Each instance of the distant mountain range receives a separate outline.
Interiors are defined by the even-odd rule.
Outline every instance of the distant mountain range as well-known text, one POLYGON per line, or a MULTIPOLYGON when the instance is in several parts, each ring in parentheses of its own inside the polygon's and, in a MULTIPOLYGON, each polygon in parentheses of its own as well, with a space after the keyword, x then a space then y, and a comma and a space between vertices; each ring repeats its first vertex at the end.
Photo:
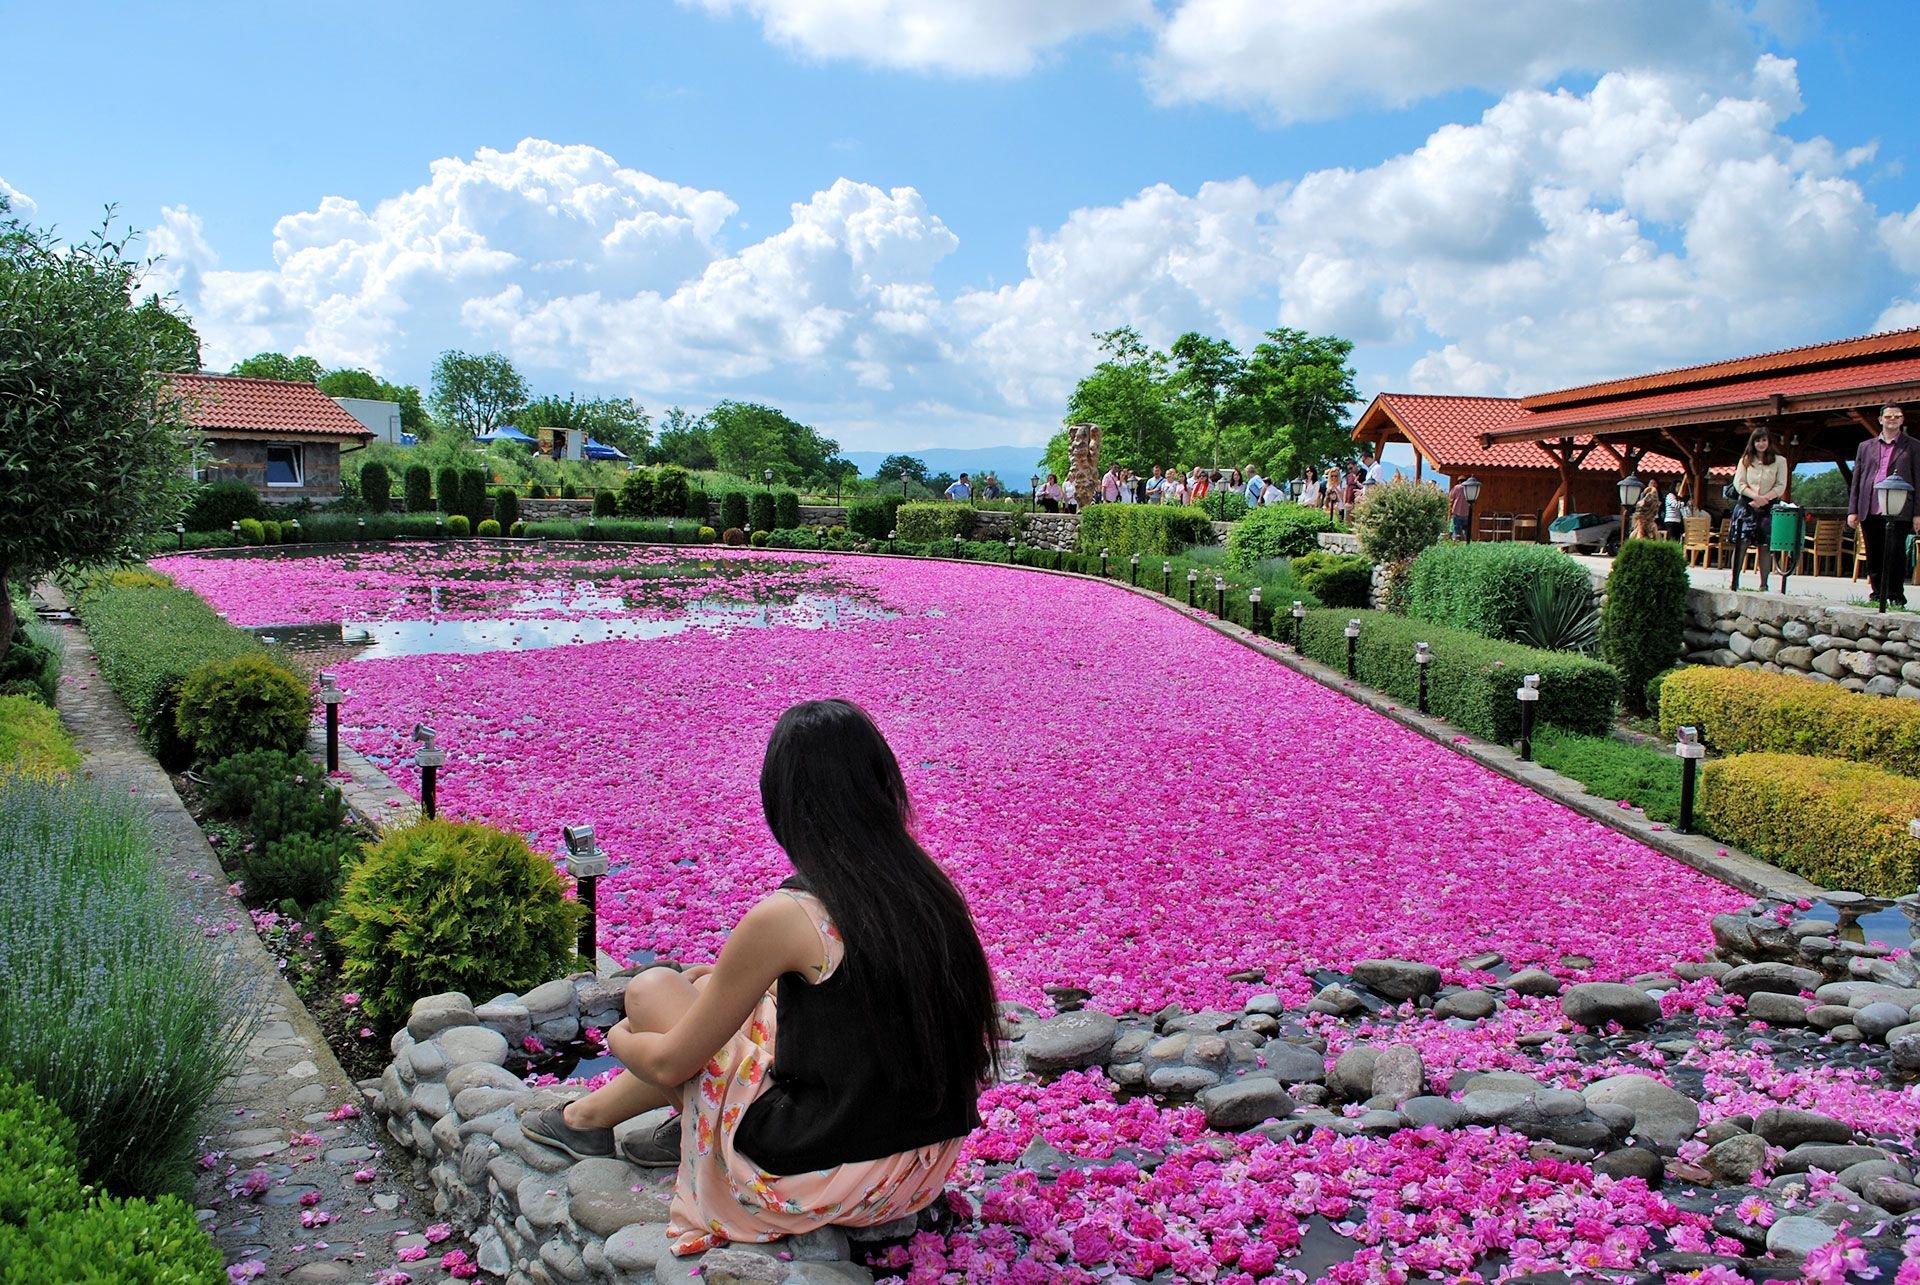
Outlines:
MULTIPOLYGON (((1025 490, 1044 453, 1044 447, 999 446, 973 449, 935 448, 898 452, 922 460, 931 474, 947 473, 956 476, 963 471, 974 477, 992 472, 1010 489, 1025 490)), ((851 451, 844 453, 846 458, 859 468, 863 476, 870 476, 886 457, 897 452, 851 451)))

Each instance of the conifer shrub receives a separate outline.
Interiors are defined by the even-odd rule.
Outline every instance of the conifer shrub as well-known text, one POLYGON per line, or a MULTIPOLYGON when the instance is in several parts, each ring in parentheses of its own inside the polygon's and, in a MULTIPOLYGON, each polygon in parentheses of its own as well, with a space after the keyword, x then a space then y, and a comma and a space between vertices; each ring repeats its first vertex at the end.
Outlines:
POLYGON ((772 494, 763 490, 752 494, 749 502, 752 528, 758 531, 769 531, 774 528, 775 512, 775 503, 772 494))
POLYGON ((370 461, 361 468, 359 476, 360 493, 363 501, 372 512, 381 513, 387 512, 391 505, 392 482, 390 473, 385 465, 377 461, 370 461))
POLYGON ((669 465, 659 469, 654 478, 654 510, 657 515, 668 517, 696 517, 703 523, 706 519, 704 494, 700 513, 695 514, 689 509, 690 477, 684 469, 669 465))
POLYGON ((621 486, 618 497, 618 510, 622 516, 641 518, 654 516, 657 510, 655 479, 653 473, 646 469, 635 469, 629 473, 621 486))
POLYGON ((182 681, 175 711, 176 731, 196 761, 213 764, 232 755, 258 749, 297 750, 305 741, 310 719, 309 692, 305 681, 282 663, 260 652, 207 661, 190 671, 182 681))
POLYGON ((239 543, 250 546, 259 546, 265 544, 265 533, 262 521, 256 518, 241 519, 238 528, 239 543))
POLYGON ((773 528, 780 530, 794 530, 800 526, 800 506, 798 493, 792 490, 782 489, 774 495, 774 513, 773 528))
POLYGON ((1683 652, 1689 582, 1682 548, 1678 542, 1657 540, 1628 540, 1618 553, 1608 579, 1601 621, 1601 654, 1621 672, 1625 696, 1638 712, 1645 713, 1645 696, 1649 680, 1678 663, 1683 652))
POLYGON ((454 538, 465 538, 471 534, 471 525, 466 515, 461 513, 452 513, 446 519, 446 531, 448 536, 454 538))
POLYGON ((755 530, 749 538, 750 546, 756 548, 764 548, 768 546, 772 533, 767 530, 755 530))
POLYGON ((478 469, 461 470, 459 479, 460 495, 459 512, 463 514, 471 525, 475 525, 488 516, 491 509, 487 473, 478 469))
POLYGON ((449 515, 462 512, 462 470, 455 466, 445 466, 439 469, 436 479, 435 496, 439 511, 449 515))
POLYGON ((404 475, 404 492, 406 509, 410 513, 423 513, 431 511, 433 507, 431 471, 425 464, 408 465, 404 475))
POLYGON ((381 1022, 397 1022, 421 996, 449 991, 491 995, 505 991, 521 992, 572 970, 584 908, 566 896, 564 882, 550 859, 533 852, 522 837, 477 824, 435 819, 390 833, 369 848, 348 876, 328 925, 343 955, 342 982, 363 994, 366 1011, 381 1022))
POLYGON ((514 522, 508 532, 509 535, 514 538, 524 538, 527 534, 527 523, 523 520, 519 520, 514 522))
POLYGON ((723 542, 730 547, 737 547, 745 544, 747 540, 746 532, 737 527, 728 527, 722 535, 723 542))
POLYGON ((749 523, 749 505, 747 496, 744 492, 734 491, 724 495, 720 498, 722 527, 745 529, 749 523))
POLYGON ((697 487, 689 487, 684 516, 703 523, 708 523, 712 520, 710 496, 705 490, 697 487))
POLYGON ((704 525, 699 528, 699 538, 702 544, 713 544, 719 539, 718 534, 712 526, 704 525))
POLYGON ((520 519, 520 500, 517 491, 510 487, 504 487, 497 490, 494 494, 493 516, 500 530, 509 528, 520 519))
POLYGON ((594 496, 592 504, 592 514, 596 517, 612 517, 618 512, 618 497, 614 491, 606 489, 600 489, 594 496))
POLYGON ((358 834, 337 828, 321 833, 289 833, 270 841, 257 842, 238 858, 239 875, 249 894, 271 905, 289 899, 304 910, 323 904, 336 896, 347 869, 358 859, 361 844, 358 834))

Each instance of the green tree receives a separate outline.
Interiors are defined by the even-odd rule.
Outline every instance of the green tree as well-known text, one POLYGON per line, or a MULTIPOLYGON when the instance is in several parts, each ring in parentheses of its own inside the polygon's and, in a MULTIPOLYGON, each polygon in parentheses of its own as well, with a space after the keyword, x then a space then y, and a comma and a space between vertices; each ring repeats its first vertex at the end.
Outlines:
POLYGON ((164 376, 180 355, 179 343, 131 302, 141 269, 108 225, 85 241, 68 246, 15 220, 0 198, 0 658, 9 650, 16 627, 9 586, 32 583, 54 571, 130 556, 144 539, 178 518, 188 498, 194 436, 179 398, 170 394, 164 376))
POLYGON ((1820 472, 1797 476, 1793 482, 1793 502, 1808 508, 1831 508, 1844 509, 1848 502, 1848 484, 1835 467, 1820 472))
POLYGON ((336 398, 354 398, 399 403, 402 431, 418 435, 426 428, 428 418, 418 386, 392 384, 360 368, 342 368, 325 373, 316 382, 323 393, 336 398))
POLYGON ((758 481, 764 470, 771 468, 776 480, 790 484, 823 472, 838 452, 838 443, 772 407, 743 402, 721 401, 705 417, 710 428, 712 449, 720 468, 758 481))
POLYGON ((716 468, 717 461, 712 448, 710 428, 703 419, 692 415, 682 407, 674 406, 667 411, 660 424, 660 429, 653 446, 647 453, 647 462, 657 464, 673 464, 688 470, 706 470, 716 468))
POLYGON ((597 398, 581 400, 570 392, 565 398, 549 395, 536 399, 514 413, 513 422, 528 434, 541 427, 563 428, 585 432, 595 441, 618 448, 636 459, 645 459, 650 439, 650 417, 638 402, 630 398, 597 398))
POLYGON ((167 304, 156 294, 151 294, 135 310, 136 319, 147 332, 156 353, 156 368, 169 372, 198 372, 201 359, 200 340, 190 321, 167 304))
POLYGON ((1360 399, 1350 360, 1352 341, 1329 336, 1310 336, 1304 331, 1282 328, 1269 331, 1251 354, 1237 382, 1236 397, 1241 421, 1249 431, 1251 456, 1282 477, 1309 465, 1317 467, 1352 454, 1348 408, 1360 399))
POLYGON ((507 422, 512 413, 527 403, 530 394, 526 382, 506 357, 498 353, 470 354, 457 349, 442 352, 433 369, 431 403, 438 415, 459 436, 469 439, 486 433, 507 422))
POLYGON ((288 355, 276 352, 263 352, 237 362, 229 372, 233 375, 313 384, 317 384, 325 372, 321 364, 316 358, 306 355, 288 355))
POLYGON ((924 482, 929 475, 929 469, 925 462, 914 456, 903 454, 891 454, 882 461, 873 476, 883 483, 889 480, 897 480, 903 473, 917 481, 924 482))
POLYGON ((1221 468, 1221 401, 1240 381, 1245 364, 1232 342, 1187 332, 1174 341, 1171 352, 1176 375, 1176 394, 1199 421, 1209 454, 1211 468, 1221 468))
POLYGON ((1132 327, 1123 327, 1095 336, 1109 356, 1079 382, 1069 400, 1065 423, 1092 422, 1102 428, 1102 462, 1145 472, 1155 465, 1172 463, 1176 448, 1166 354, 1150 349, 1132 327))

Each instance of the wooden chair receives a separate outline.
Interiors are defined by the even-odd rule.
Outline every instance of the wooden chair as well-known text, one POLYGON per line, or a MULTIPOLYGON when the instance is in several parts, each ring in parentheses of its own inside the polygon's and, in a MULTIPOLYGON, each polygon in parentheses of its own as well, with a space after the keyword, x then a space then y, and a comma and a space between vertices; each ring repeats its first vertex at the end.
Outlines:
POLYGON ((1489 541, 1505 541, 1512 540, 1514 516, 1510 511, 1488 514, 1484 524, 1485 539, 1489 541))
POLYGON ((1842 561, 1842 546, 1846 528, 1842 519, 1821 518, 1815 520, 1805 542, 1804 560, 1807 574, 1819 576, 1823 561, 1830 561, 1833 567, 1833 577, 1839 577, 1842 561))
POLYGON ((1683 552, 1689 566, 1709 567, 1713 565, 1715 549, 1711 515, 1701 514, 1683 519, 1683 552))
POLYGON ((1513 519, 1509 538, 1514 541, 1539 542, 1539 517, 1535 514, 1516 514, 1513 519))

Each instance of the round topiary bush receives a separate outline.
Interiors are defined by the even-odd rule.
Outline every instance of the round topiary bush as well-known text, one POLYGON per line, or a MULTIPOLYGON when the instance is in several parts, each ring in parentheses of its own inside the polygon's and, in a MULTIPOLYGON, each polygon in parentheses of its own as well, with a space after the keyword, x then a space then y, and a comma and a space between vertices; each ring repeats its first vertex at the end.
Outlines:
POLYGON ((446 529, 449 536, 457 538, 465 538, 471 534, 471 525, 467 517, 463 514, 456 513, 449 515, 446 519, 446 529))
POLYGON ((1400 476, 1389 482, 1367 488, 1353 508, 1350 526, 1359 540, 1362 554, 1377 564, 1396 564, 1413 558, 1445 535, 1450 518, 1450 503, 1446 494, 1429 484, 1400 476))
POLYGON ((484 538, 498 538, 501 533, 501 523, 495 519, 489 518, 480 522, 477 531, 477 535, 484 538))
POLYGON ((738 527, 728 527, 722 535, 724 543, 730 546, 740 546, 745 544, 747 539, 746 533, 738 527))
POLYGON ((719 535, 713 527, 702 525, 699 530, 699 538, 702 543, 707 544, 715 543, 719 535))
POLYGON ((522 837, 476 824, 435 819, 393 832, 369 848, 345 881, 337 910, 327 922, 343 954, 342 983, 362 994, 367 1013, 388 1024, 403 1018, 416 998, 449 990, 488 996, 505 991, 521 992, 571 970, 585 909, 565 896, 565 883, 551 860, 532 851, 522 837))
POLYGON ((766 530, 755 530, 749 538, 749 542, 752 547, 763 548, 769 544, 770 532, 766 530))
POLYGON ((527 525, 524 519, 513 523, 509 531, 509 535, 515 538, 524 538, 527 532, 527 525))
POLYGON ((209 764, 246 751, 265 749, 293 752, 304 744, 310 719, 309 694, 306 682, 286 666, 260 653, 206 662, 189 672, 182 683, 174 718, 177 730, 197 761, 209 764))
POLYGON ((1683 652, 1689 582, 1682 547, 1677 541, 1628 540, 1618 553, 1607 581, 1601 623, 1601 649, 1603 658, 1620 670, 1625 697, 1638 713, 1647 713, 1647 683, 1679 662, 1683 652))
POLYGON ((258 546, 265 543, 265 530, 263 521, 253 518, 239 520, 238 531, 239 541, 245 545, 258 546))
POLYGON ((618 501, 616 493, 611 490, 603 489, 596 492, 593 498, 592 513, 594 517, 610 517, 616 514, 618 501))

